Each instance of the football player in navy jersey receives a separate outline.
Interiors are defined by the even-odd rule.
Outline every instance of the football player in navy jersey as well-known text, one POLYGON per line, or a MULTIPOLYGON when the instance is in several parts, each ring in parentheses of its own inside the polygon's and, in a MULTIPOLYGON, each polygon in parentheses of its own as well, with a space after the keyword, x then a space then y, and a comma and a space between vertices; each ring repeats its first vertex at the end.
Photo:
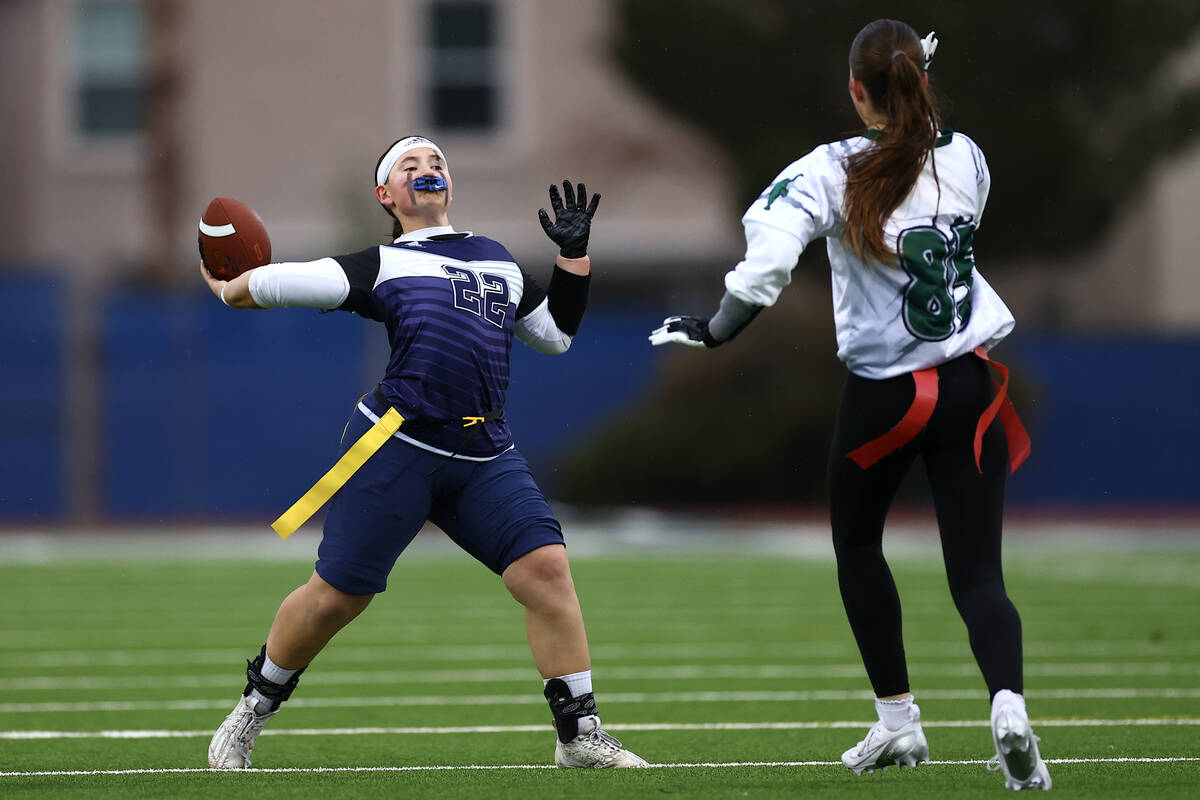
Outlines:
POLYGON ((1011 332, 1015 318, 976 268, 973 243, 991 185, 983 151, 966 135, 940 129, 927 71, 938 41, 933 33, 923 39, 903 21, 880 19, 863 27, 849 52, 849 95, 866 128, 861 135, 819 146, 781 171, 743 216, 747 247, 744 259, 725 276, 725 294, 712 317, 671 316, 649 336, 652 343, 711 348, 732 339, 784 290, 804 248, 825 238, 831 270, 838 355, 849 370, 829 456, 829 494, 833 540, 843 603, 876 696, 877 722, 862 741, 842 754, 843 763, 855 773, 927 761, 930 752, 908 679, 899 596, 881 547, 885 520, 900 483, 918 456, 924 461, 932 492, 950 589, 990 694, 996 769, 1003 769, 1007 788, 1048 790, 1053 784, 1028 717, 1023 691, 1021 622, 1003 584, 1001 548, 1005 479, 1028 454, 1029 441, 1006 396, 1007 370, 996 365, 1004 381, 993 384, 987 351, 1011 332))
POLYGON ((313 575, 282 602, 260 654, 249 662, 244 694, 210 742, 209 764, 217 769, 248 769, 255 739, 295 688, 302 672, 336 632, 357 616, 381 590, 397 558, 428 520, 500 577, 514 598, 524 606, 527 635, 556 727, 555 763, 561 767, 644 767, 647 763, 602 729, 593 697, 588 642, 559 525, 513 441, 503 414, 513 336, 542 353, 557 354, 568 350, 585 310, 590 274, 587 240, 600 195, 589 198, 584 184, 549 187, 552 216, 540 209, 539 222, 560 250, 546 290, 497 241, 451 228, 448 213, 454 190, 445 155, 435 143, 418 135, 395 141, 378 161, 374 176, 376 199, 393 220, 393 242, 354 253, 309 262, 269 264, 223 282, 200 265, 210 289, 230 307, 254 309, 294 305, 350 311, 385 324, 392 352, 379 385, 359 401, 342 436, 342 458, 318 485, 274 525, 285 536, 320 505, 322 485, 333 479, 332 493, 313 575))

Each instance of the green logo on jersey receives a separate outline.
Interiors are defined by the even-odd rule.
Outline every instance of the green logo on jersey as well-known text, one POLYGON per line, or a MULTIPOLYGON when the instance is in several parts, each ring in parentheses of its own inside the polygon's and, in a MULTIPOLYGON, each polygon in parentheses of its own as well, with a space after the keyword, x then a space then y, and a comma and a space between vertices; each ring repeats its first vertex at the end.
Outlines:
POLYGON ((798 174, 792 178, 781 180, 775 184, 769 192, 765 209, 769 210, 772 204, 775 200, 788 194, 788 185, 797 178, 803 176, 798 174))

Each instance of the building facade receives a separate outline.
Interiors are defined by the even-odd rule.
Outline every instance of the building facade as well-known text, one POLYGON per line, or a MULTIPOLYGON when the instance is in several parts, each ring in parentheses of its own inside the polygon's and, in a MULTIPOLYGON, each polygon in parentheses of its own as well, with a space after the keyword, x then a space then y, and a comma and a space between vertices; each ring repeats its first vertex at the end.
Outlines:
POLYGON ((370 245, 391 230, 372 194, 375 161, 395 138, 417 131, 438 141, 447 154, 457 189, 451 220, 460 228, 482 231, 506 244, 521 260, 554 258, 535 218, 549 184, 570 177, 605 195, 592 243, 595 259, 620 274, 655 264, 729 261, 741 246, 736 211, 730 204, 725 158, 715 147, 644 100, 612 67, 605 46, 611 10, 604 0, 218 0, 1 0, 0 10, 0 114, 8 190, 0 198, 0 210, 11 234, 0 241, 0 260, 60 264, 93 276, 147 271, 168 282, 195 277, 195 221, 213 196, 233 196, 250 204, 265 220, 278 259, 305 259, 370 245))

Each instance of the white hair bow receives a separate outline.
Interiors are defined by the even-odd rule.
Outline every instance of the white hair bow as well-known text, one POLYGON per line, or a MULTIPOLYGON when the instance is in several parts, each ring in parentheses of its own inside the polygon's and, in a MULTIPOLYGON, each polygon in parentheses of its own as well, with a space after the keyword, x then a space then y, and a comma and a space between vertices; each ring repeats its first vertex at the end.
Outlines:
POLYGON ((927 36, 920 40, 920 43, 924 58, 923 69, 928 70, 938 46, 939 40, 935 31, 931 31, 927 36))

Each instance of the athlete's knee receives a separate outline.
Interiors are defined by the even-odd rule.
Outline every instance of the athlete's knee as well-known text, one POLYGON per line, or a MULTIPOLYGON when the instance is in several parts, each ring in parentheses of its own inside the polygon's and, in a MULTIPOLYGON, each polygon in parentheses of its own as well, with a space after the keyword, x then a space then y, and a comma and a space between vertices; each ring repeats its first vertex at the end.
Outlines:
POLYGON ((855 540, 849 537, 839 537, 835 536, 833 542, 835 556, 838 563, 849 566, 862 563, 875 564, 885 560, 881 542, 869 540, 855 540))
POLYGON ((951 596, 960 614, 968 624, 976 617, 984 619, 1006 612, 1013 606, 1008 597, 1002 580, 998 578, 988 578, 973 581, 953 580, 950 583, 951 596))
POLYGON ((849 554, 873 557, 882 553, 882 545, 885 517, 874 515, 869 517, 847 511, 831 514, 831 535, 835 553, 839 555, 849 554))
POLYGON ((527 606, 540 603, 555 602, 576 595, 565 549, 562 545, 546 545, 523 555, 505 569, 502 576, 505 585, 517 601, 527 606))
POLYGON ((344 592, 329 584, 314 572, 305 588, 310 598, 310 611, 324 622, 345 624, 353 619, 367 607, 374 595, 354 595, 344 592))

